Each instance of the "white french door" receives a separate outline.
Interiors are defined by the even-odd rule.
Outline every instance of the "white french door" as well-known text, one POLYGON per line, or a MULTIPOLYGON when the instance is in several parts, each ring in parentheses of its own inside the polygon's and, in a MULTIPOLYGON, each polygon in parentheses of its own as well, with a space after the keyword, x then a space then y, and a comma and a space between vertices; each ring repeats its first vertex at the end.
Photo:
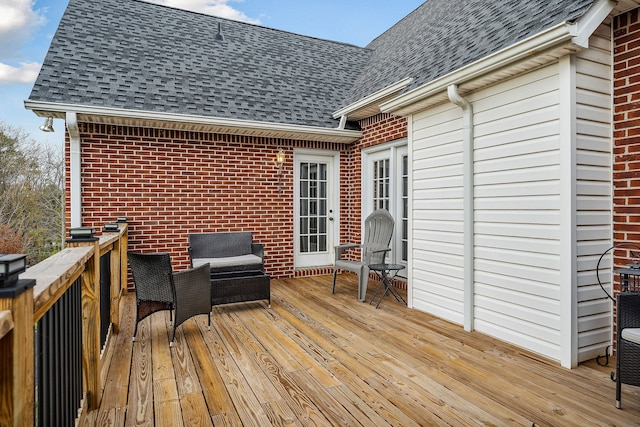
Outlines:
POLYGON ((408 181, 409 177, 408 162, 408 153, 405 139, 393 143, 373 147, 363 152, 362 161, 362 212, 363 218, 376 209, 387 209, 395 219, 395 227, 391 244, 392 251, 387 255, 387 261, 395 263, 407 264, 408 256, 408 181))
POLYGON ((320 152, 308 150, 296 150, 294 154, 294 263, 296 268, 303 267, 325 266, 333 263, 333 253, 337 233, 339 229, 337 208, 339 204, 339 152, 320 152))

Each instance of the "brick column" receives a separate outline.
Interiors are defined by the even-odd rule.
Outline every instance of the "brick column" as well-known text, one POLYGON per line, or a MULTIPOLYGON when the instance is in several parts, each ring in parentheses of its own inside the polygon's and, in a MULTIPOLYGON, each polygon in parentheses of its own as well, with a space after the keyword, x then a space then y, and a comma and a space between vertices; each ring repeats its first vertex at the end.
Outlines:
MULTIPOLYGON (((614 243, 628 242, 640 245, 640 34, 639 9, 635 9, 627 13, 614 18, 614 129, 613 150, 614 174, 613 172, 614 190, 613 208, 614 212, 614 243)), ((617 250, 614 255, 614 265, 618 267, 631 263, 629 250, 617 250)))

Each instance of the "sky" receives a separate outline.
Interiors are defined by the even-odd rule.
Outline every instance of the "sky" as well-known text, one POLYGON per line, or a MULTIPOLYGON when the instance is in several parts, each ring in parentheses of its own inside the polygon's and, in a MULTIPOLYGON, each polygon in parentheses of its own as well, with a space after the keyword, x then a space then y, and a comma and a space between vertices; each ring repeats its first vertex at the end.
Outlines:
MULTIPOLYGON (((381 0, 145 0, 150 2, 255 24, 319 38, 365 46, 371 41, 420 5, 425 0, 401 0, 397 1, 381 0)), ((69 0, 0 0, 0 122, 20 130, 39 143, 62 146, 64 139, 64 121, 54 120, 55 133, 46 133, 38 130, 45 120, 24 108, 24 102, 28 97, 55 32, 69 0)))

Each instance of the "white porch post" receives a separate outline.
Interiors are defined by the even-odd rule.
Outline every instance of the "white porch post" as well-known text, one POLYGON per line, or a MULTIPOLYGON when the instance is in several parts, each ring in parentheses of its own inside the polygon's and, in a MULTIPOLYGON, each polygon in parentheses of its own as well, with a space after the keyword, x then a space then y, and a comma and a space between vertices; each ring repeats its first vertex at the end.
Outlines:
POLYGON ((560 241, 561 247, 560 258, 560 361, 562 366, 568 368, 578 367, 578 344, 577 313, 578 309, 577 294, 577 238, 576 199, 577 195, 576 182, 576 94, 576 72, 575 59, 573 55, 568 55, 560 59, 559 64, 560 154, 561 173, 560 178, 560 241))

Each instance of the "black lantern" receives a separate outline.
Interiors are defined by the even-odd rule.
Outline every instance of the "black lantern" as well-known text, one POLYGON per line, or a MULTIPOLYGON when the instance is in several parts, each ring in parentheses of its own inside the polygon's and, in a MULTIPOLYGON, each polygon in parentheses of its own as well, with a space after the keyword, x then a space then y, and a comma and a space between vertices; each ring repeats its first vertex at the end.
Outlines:
POLYGON ((18 280, 18 275, 26 270, 26 254, 0 254, 0 287, 7 287, 15 285, 18 280))
POLYGON ((119 227, 118 223, 105 223, 104 228, 104 232, 119 232, 119 227))
POLYGON ((95 232, 95 229, 92 227, 77 227, 75 228, 71 228, 69 231, 72 240, 83 240, 92 239, 95 232))

